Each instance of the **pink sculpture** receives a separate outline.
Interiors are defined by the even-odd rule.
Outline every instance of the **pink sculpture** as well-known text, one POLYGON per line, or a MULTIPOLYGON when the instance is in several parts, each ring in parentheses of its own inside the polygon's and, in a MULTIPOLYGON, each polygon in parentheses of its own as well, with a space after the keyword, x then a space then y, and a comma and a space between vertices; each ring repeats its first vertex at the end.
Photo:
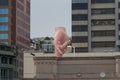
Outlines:
POLYGON ((63 27, 56 27, 55 30, 54 44, 55 49, 55 53, 57 56, 58 57, 62 57, 62 55, 66 52, 67 46, 69 43, 69 37, 67 36, 66 29, 63 27))

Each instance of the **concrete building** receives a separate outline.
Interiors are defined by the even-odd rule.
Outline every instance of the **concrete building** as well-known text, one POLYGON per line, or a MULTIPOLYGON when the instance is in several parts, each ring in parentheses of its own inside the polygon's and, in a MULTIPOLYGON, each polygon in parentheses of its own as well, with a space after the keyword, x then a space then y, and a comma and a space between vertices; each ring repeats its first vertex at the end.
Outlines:
POLYGON ((18 80, 18 60, 17 62, 18 55, 17 48, 4 45, 0 45, 0 80, 18 80))
POLYGON ((21 52, 25 49, 28 49, 30 46, 30 0, 0 0, 0 43, 5 44, 11 46, 16 46, 18 47, 19 59, 18 58, 19 62, 19 79, 22 80, 23 76, 23 52, 21 52))
POLYGON ((35 50, 36 51, 47 53, 53 53, 54 52, 54 48, 53 41, 54 40, 53 37, 42 37, 40 38, 33 38, 32 40, 32 44, 31 48, 32 46, 35 50))
POLYGON ((89 53, 69 54, 63 54, 65 55, 61 58, 56 58, 55 54, 50 54, 34 53, 33 52, 34 56, 29 53, 25 53, 24 58, 24 69, 25 67, 24 74, 24 80, 120 80, 120 56, 119 52, 112 52, 102 53, 98 52, 100 53, 89 53))
POLYGON ((105 51, 120 51, 119 46, 120 48, 120 0, 72 0, 72 46, 77 49, 74 50, 77 52, 93 52, 100 51, 98 52, 105 51))

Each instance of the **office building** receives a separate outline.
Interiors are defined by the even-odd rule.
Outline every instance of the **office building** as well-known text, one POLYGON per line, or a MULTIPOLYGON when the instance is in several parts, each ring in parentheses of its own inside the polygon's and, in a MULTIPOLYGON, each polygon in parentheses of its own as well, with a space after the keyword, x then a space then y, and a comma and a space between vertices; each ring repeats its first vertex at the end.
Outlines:
POLYGON ((17 48, 15 47, 8 46, 4 45, 0 45, 0 80, 18 80, 18 63, 17 59, 18 55, 17 48))
POLYGON ((72 47, 74 47, 76 52, 95 52, 100 51, 98 52, 109 51, 120 51, 119 47, 120 47, 120 13, 120 0, 72 0, 72 47))
POLYGON ((22 80, 23 76, 23 55, 22 51, 25 49, 28 49, 30 45, 30 0, 0 0, 0 43, 5 44, 10 46, 14 46, 18 47, 18 51, 19 57, 18 61, 19 63, 19 70, 18 74, 19 80, 22 80))

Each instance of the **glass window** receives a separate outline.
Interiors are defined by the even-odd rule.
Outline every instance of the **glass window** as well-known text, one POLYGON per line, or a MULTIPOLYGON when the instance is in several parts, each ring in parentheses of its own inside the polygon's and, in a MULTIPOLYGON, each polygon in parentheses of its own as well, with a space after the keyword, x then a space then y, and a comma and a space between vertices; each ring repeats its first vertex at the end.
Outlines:
POLYGON ((72 4, 72 10, 84 9, 88 9, 88 3, 76 3, 72 4))
POLYGON ((115 31, 113 30, 109 30, 111 31, 94 31, 92 32, 92 36, 115 36, 115 31))
POLYGON ((0 17, 0 22, 8 22, 8 17, 0 17))
POLYGON ((0 10, 0 14, 8 14, 9 12, 7 8, 1 8, 0 10))
POLYGON ((1 80, 9 80, 9 76, 8 73, 9 75, 8 69, 5 68, 1 68, 1 80))
POLYGON ((114 0, 91 0, 91 3, 114 3, 116 1, 114 0))
POLYGON ((88 25, 73 25, 72 27, 72 31, 75 32, 81 32, 88 31, 88 25))
POLYGON ((114 14, 115 13, 115 9, 113 8, 110 9, 110 8, 106 9, 92 9, 91 13, 94 14, 114 14))
POLYGON ((120 8, 120 1, 118 4, 118 8, 120 8))
POLYGON ((8 45, 8 42, 0 42, 0 44, 8 45))
POLYGON ((1 40, 4 39, 8 39, 8 34, 0 34, 0 38, 1 40))
POLYGON ((111 42, 92 42, 92 47, 115 47, 115 42, 113 41, 109 41, 111 42))
POLYGON ((84 20, 88 20, 88 14, 75 14, 77 15, 72 15, 72 19, 73 21, 84 20))
POLYGON ((0 31, 8 31, 8 26, 4 25, 0 25, 0 31))
POLYGON ((75 51, 76 53, 79 52, 88 52, 88 47, 75 47, 75 51))
POLYGON ((0 6, 7 6, 8 4, 8 0, 0 0, 0 6))
POLYGON ((8 63, 8 58, 6 57, 1 57, 1 63, 6 64, 8 63))
POLYGON ((88 36, 72 36, 72 41, 73 43, 84 42, 88 42, 88 36))
POLYGON ((92 26, 103 25, 115 25, 115 20, 113 19, 108 19, 104 20, 92 20, 91 24, 92 26))

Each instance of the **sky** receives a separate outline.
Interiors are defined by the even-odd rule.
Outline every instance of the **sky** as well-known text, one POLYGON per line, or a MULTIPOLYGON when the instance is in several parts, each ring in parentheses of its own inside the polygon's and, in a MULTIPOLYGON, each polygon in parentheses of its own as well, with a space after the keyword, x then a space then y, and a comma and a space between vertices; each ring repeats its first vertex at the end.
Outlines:
POLYGON ((42 37, 54 37, 55 31, 55 27, 61 26, 65 27, 67 32, 68 36, 71 36, 71 0, 31 0, 31 38, 42 37))

